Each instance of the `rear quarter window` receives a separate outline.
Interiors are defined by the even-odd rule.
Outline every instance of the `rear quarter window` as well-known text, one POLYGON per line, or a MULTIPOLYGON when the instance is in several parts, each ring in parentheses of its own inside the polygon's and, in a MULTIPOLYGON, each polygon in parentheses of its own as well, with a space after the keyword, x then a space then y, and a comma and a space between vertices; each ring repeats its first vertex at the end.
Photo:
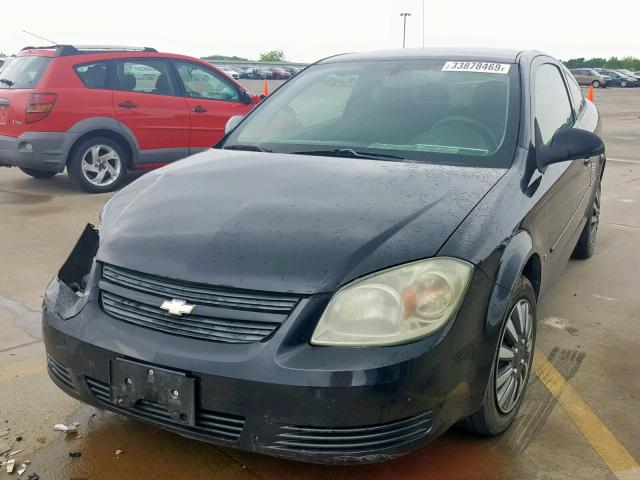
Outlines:
POLYGON ((73 67, 83 83, 85 87, 95 89, 108 89, 109 85, 108 66, 107 62, 96 62, 94 63, 84 64, 73 67))
POLYGON ((0 74, 0 89, 4 89, 8 88, 15 89, 31 89, 37 87, 39 81, 51 61, 50 57, 26 56, 18 57, 6 66, 0 74))

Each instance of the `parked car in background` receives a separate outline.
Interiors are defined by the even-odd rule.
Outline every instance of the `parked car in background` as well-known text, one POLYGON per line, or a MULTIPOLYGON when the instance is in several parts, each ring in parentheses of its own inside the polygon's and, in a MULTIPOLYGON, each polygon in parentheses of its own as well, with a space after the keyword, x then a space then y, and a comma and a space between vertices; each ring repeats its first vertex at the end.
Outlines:
POLYGON ((617 86, 622 88, 633 87, 637 87, 640 83, 636 78, 628 76, 617 70, 602 69, 600 72, 610 77, 609 85, 613 86, 617 86))
POLYGON ((230 67, 226 66, 217 66, 216 68, 231 77, 235 79, 239 79, 240 77, 239 73, 237 71, 230 67))
POLYGON ((301 70, 300 68, 291 66, 282 66, 284 67, 280 67, 289 73, 293 76, 297 75, 301 70))
POLYGON ((279 67, 268 67, 267 69, 272 72, 273 76, 274 79, 278 79, 283 80, 287 79, 291 77, 291 73, 290 73, 284 69, 279 67))
POLYGON ((609 76, 602 73, 592 68, 578 68, 576 69, 570 69, 570 71, 581 86, 587 86, 591 85, 595 88, 603 88, 609 85, 611 79, 609 76))
POLYGON ((617 71, 629 77, 634 78, 638 80, 640 80, 640 72, 638 72, 634 73, 627 69, 617 69, 617 71))
POLYGON ((263 68, 249 67, 240 73, 240 78, 251 79, 273 79, 273 74, 270 70, 263 68))
MULTIPOLYGON (((605 158, 598 111, 558 61, 542 53, 500 49, 405 49, 333 56, 308 67, 250 112, 241 123, 231 118, 228 135, 213 149, 139 178, 105 204, 99 232, 89 224, 67 262, 45 290, 41 328, 52 382, 75 399, 197 439, 270 455, 321 463, 361 463, 386 461, 413 450, 443 434, 454 424, 490 437, 504 432, 516 420, 534 364, 538 312, 545 297, 566 295, 567 288, 552 289, 570 257, 585 259, 593 255, 597 236, 605 158), (327 96, 327 76, 356 77, 349 85, 327 96)), ((422 451, 422 458, 442 451, 422 451)))
POLYGON ((222 138, 226 122, 231 116, 247 113, 260 100, 241 85, 205 61, 186 56, 160 53, 153 49, 110 47, 79 47, 61 45, 56 47, 26 48, 0 74, 0 164, 19 167, 23 172, 36 178, 50 178, 66 169, 73 182, 85 191, 98 193, 114 190, 122 184, 129 169, 150 169, 209 148, 222 138))

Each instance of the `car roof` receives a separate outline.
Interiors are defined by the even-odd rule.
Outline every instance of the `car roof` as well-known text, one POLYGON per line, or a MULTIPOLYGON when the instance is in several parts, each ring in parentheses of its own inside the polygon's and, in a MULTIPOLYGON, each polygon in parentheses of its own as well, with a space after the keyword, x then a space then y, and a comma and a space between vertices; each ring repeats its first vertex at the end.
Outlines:
POLYGON ((513 49, 483 48, 407 48, 392 50, 374 51, 358 53, 349 53, 333 56, 320 61, 319 63, 335 63, 357 61, 380 60, 423 59, 472 60, 479 60, 495 62, 516 63, 519 56, 524 51, 513 49))

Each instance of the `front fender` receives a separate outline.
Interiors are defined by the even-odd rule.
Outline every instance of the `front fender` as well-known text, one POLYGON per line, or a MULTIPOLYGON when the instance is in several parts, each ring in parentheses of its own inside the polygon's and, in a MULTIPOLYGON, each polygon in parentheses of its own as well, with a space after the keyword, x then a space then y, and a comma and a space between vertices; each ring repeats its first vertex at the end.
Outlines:
POLYGON ((494 288, 491 296, 487 318, 487 328, 491 330, 500 329, 505 312, 508 306, 511 294, 527 263, 534 254, 532 236, 526 231, 522 230, 512 237, 504 249, 498 263, 498 268, 495 277, 496 284, 494 288))

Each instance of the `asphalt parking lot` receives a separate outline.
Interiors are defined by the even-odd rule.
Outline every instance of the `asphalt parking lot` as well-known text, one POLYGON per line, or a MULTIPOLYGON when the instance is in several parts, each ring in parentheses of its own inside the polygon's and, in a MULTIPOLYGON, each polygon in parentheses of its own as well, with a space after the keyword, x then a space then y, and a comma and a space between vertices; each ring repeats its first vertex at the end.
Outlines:
MULTIPOLYGON (((454 428, 438 440, 405 457, 379 465, 341 467, 309 465, 203 444, 133 420, 85 406, 63 394, 47 377, 40 328, 39 312, 44 289, 71 249, 86 222, 97 223, 100 210, 112 194, 88 195, 73 188, 66 174, 42 181, 31 178, 16 169, 0 169, 0 442, 10 442, 19 462, 31 460, 28 473, 37 472, 42 480, 99 479, 162 479, 166 478, 219 479, 369 478, 419 479, 640 479, 640 377, 636 358, 640 341, 640 301, 637 272, 640 261, 640 134, 640 89, 596 89, 596 102, 603 116, 603 133, 609 158, 603 184, 603 212, 595 256, 587 261, 570 261, 562 278, 541 306, 535 371, 525 402, 513 427, 501 437, 485 439, 454 428), (78 435, 53 432, 52 424, 79 422, 78 435), (70 457, 69 452, 79 452, 81 457, 70 457)), ((262 81, 247 81, 248 87, 261 94, 262 81)), ((270 82, 271 92, 282 82, 270 82)))

